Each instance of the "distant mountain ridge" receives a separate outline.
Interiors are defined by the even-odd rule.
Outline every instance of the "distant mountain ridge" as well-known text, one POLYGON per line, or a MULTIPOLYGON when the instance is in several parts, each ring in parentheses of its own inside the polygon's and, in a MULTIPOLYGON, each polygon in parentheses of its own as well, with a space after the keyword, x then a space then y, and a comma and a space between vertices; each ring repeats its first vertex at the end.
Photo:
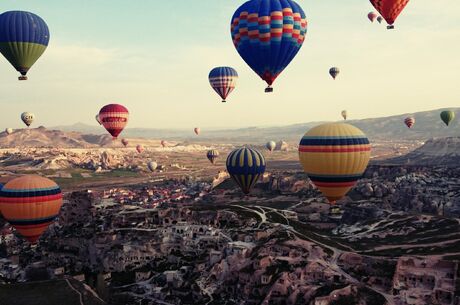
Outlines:
MULTIPOLYGON (((447 109, 443 109, 434 110, 414 113, 408 113, 386 117, 357 120, 348 120, 347 122, 363 130, 371 140, 427 140, 431 138, 459 136, 460 133, 458 120, 454 120, 448 128, 440 119, 440 112, 447 109), (409 116, 414 116, 416 120, 414 127, 410 130, 405 126, 403 120, 409 116)), ((202 128, 202 132, 198 138, 193 134, 193 126, 189 129, 166 129, 144 128, 128 128, 123 131, 122 136, 126 137, 158 139, 175 140, 183 141, 189 139, 210 140, 218 142, 246 143, 265 142, 271 140, 285 140, 291 142, 297 142, 308 129, 324 122, 311 122, 307 123, 275 127, 250 127, 235 129, 223 129, 215 130, 202 128)), ((105 134, 103 128, 99 126, 92 126, 79 123, 71 126, 62 126, 54 127, 53 129, 86 133, 105 134)), ((448 109, 457 112, 460 116, 460 108, 450 108, 448 109)))

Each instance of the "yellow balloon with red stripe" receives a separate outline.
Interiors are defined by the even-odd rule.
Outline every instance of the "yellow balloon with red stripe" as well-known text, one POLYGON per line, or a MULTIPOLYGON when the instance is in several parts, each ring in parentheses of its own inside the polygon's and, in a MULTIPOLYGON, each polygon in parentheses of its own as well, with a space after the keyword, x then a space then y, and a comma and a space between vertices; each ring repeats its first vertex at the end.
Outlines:
POLYGON ((5 219, 26 239, 32 243, 36 243, 39 238, 42 234, 55 219, 58 215, 62 204, 62 193, 60 187, 53 181, 49 179, 35 175, 26 175, 12 180, 5 184, 0 192, 0 210, 5 219))
POLYGON ((310 179, 329 201, 332 205, 338 200, 344 197, 362 176, 367 167, 370 157, 371 147, 368 139, 364 133, 359 129, 351 125, 342 123, 329 123, 314 127, 305 134, 301 140, 299 146, 299 159, 305 171, 310 179))

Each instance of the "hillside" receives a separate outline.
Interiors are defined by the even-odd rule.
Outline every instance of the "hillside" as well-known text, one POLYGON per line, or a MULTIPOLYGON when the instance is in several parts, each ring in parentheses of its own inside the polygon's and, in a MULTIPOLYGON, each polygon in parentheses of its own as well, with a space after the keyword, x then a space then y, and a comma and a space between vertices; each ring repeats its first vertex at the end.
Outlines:
MULTIPOLYGON (((269 127, 251 127, 236 129, 215 130, 202 128, 202 132, 198 138, 193 133, 192 128, 188 129, 171 129, 127 128, 122 135, 126 137, 143 138, 151 138, 183 141, 187 139, 198 139, 201 141, 213 141, 223 143, 233 143, 237 144, 252 143, 261 143, 271 140, 285 140, 291 143, 296 143, 308 129, 322 122, 309 122, 305 123, 285 126, 269 127)), ((348 122, 363 130, 371 140, 427 140, 431 138, 458 136, 460 124, 458 120, 454 120, 449 127, 445 126, 440 119, 439 115, 441 111, 446 109, 439 109, 429 111, 414 113, 408 113, 386 117, 365 119, 361 120, 349 120, 348 122), (416 121, 415 125, 412 129, 408 129, 403 122, 408 115, 416 117, 416 121)), ((60 126, 55 128, 60 130, 99 134, 104 132, 100 126, 92 126, 79 123, 71 126, 60 126)), ((460 114, 460 108, 449 108, 452 110, 460 114)))
POLYGON ((406 155, 391 159, 385 161, 388 163, 400 165, 404 164, 407 165, 430 165, 457 166, 460 162, 460 137, 448 137, 446 138, 430 139, 422 146, 406 155))

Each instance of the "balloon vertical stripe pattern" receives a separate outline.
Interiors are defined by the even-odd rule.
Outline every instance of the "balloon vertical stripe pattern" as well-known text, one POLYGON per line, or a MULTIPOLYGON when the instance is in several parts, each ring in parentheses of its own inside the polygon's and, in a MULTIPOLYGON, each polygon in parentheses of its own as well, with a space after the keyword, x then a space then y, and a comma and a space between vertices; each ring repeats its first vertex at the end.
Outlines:
POLYGON ((101 123, 108 132, 115 138, 119 137, 118 136, 126 126, 128 122, 129 117, 129 113, 127 108, 121 105, 117 104, 110 104, 105 106, 100 110, 99 115, 99 119, 101 123))
POLYGON ((44 52, 48 45, 50 37, 48 26, 43 19, 33 13, 21 11, 9 11, 0 15, 0 51, 5 57, 21 75, 25 76, 32 66, 44 52))
POLYGON ((339 123, 333 123, 331 124, 324 124, 313 128, 304 135, 299 144, 299 158, 302 165, 309 178, 331 203, 341 199, 356 183, 360 179, 366 168, 370 158, 371 147, 368 139, 361 131, 352 125, 339 123))
POLYGON ((213 164, 215 164, 215 160, 219 157, 219 152, 216 150, 209 150, 207 153, 207 157, 209 161, 213 164))
POLYGON ((222 102, 225 102, 228 96, 235 88, 238 77, 238 74, 236 70, 230 67, 217 67, 212 70, 209 74, 209 81, 211 86, 222 99, 222 102))
POLYGON ((251 190, 257 182, 261 175, 265 172, 266 164, 264 156, 258 151, 254 149, 245 147, 234 150, 230 153, 227 158, 226 164, 228 172, 234 181, 239 185, 242 190, 244 194, 249 194, 251 190))
POLYGON ((234 45, 245 62, 270 86, 282 71, 286 68, 296 55, 304 42, 307 31, 307 22, 305 14, 301 7, 295 2, 291 0, 252 0, 245 3, 237 9, 232 18, 231 25, 231 34, 234 45))
POLYGON ((58 185, 50 179, 32 175, 28 175, 11 180, 5 185, 0 192, 0 211, 7 221, 25 238, 31 243, 35 243, 42 234, 58 215, 62 204, 62 194, 58 185))
POLYGON ((452 111, 445 111, 441 112, 440 116, 442 120, 446 125, 447 127, 453 121, 455 117, 455 113, 452 111))

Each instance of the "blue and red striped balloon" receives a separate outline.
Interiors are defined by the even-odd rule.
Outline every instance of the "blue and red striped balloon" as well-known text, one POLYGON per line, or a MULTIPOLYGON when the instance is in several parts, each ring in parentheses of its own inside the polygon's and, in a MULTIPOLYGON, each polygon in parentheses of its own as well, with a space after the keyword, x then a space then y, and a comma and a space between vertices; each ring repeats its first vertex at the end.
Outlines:
POLYGON ((238 80, 238 74, 236 70, 230 67, 217 67, 212 69, 209 75, 209 81, 211 86, 217 93, 222 98, 222 102, 226 102, 228 95, 235 89, 237 78, 238 80))
POLYGON ((252 0, 245 3, 237 9, 233 16, 231 24, 231 35, 235 46, 239 54, 250 67, 269 85, 265 92, 272 92, 271 86, 280 73, 285 69, 294 58, 300 49, 304 41, 307 31, 307 22, 305 14, 301 7, 295 2, 291 0, 252 0))

